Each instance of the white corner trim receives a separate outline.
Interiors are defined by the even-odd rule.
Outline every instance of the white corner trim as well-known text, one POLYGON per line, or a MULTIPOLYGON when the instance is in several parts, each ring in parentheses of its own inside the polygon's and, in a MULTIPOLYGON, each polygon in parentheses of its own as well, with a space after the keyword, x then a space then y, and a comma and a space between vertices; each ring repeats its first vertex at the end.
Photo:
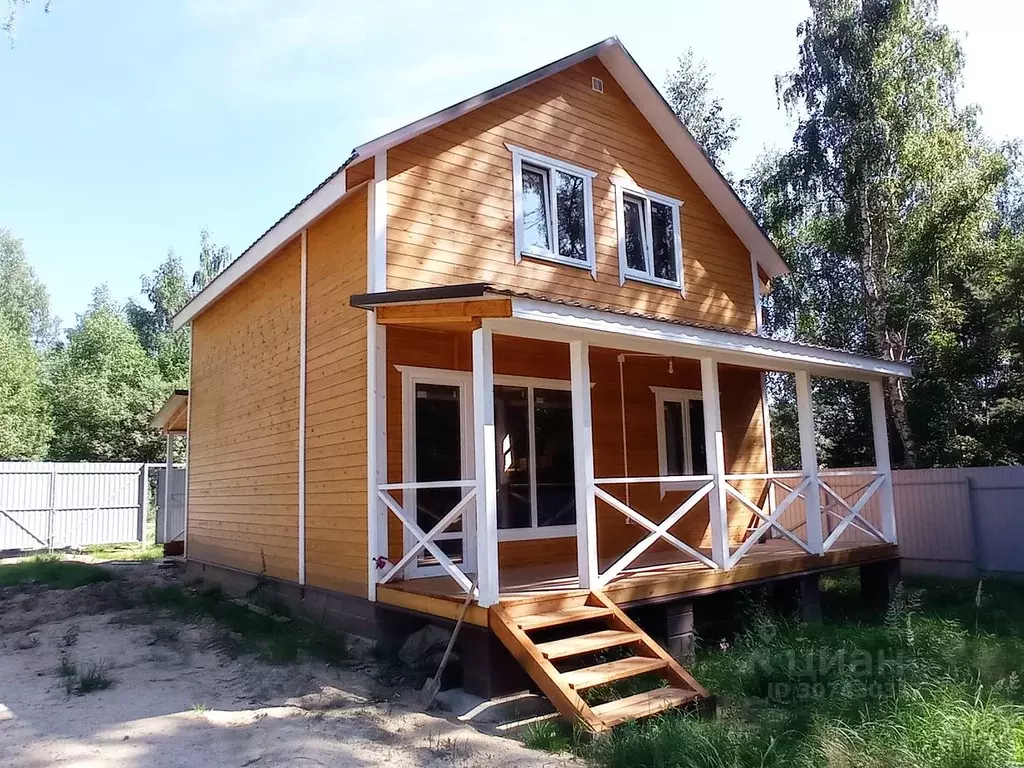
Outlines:
POLYGON ((512 318, 488 320, 488 324, 498 333, 561 341, 590 337, 592 344, 620 349, 627 341, 631 350, 695 358, 711 356, 720 361, 759 369, 788 371, 807 370, 817 375, 863 380, 881 376, 912 377, 909 365, 791 342, 672 323, 665 321, 524 298, 512 297, 512 318))
POLYGON ((188 529, 189 507, 190 461, 192 437, 191 430, 192 426, 191 417, 193 386, 193 369, 194 330, 189 334, 189 395, 186 405, 186 449, 184 505, 185 503, 183 556, 187 561, 188 551, 188 529))
POLYGON ((757 260, 751 252, 750 257, 753 286, 754 309, 755 319, 755 327, 757 335, 763 335, 763 318, 762 314, 763 300, 757 260))
POLYGON ((635 281, 677 290, 686 298, 681 225, 681 209, 683 202, 674 198, 642 188, 630 179, 619 176, 612 176, 615 201, 617 245, 618 249, 620 286, 625 284, 626 280, 635 281), (672 213, 674 236, 674 251, 678 281, 670 281, 654 276, 651 202, 658 203, 669 207, 672 213), (626 256, 625 222, 624 211, 624 192, 645 200, 644 210, 646 238, 644 241, 645 261, 650 271, 642 272, 628 268, 626 256))
POLYGON ((511 144, 505 143, 512 156, 514 237, 514 258, 517 265, 524 257, 540 259, 579 269, 585 269, 596 279, 596 253, 593 193, 592 181, 597 175, 596 171, 576 166, 511 144), (545 186, 547 193, 546 206, 548 214, 548 231, 553 243, 557 244, 558 231, 557 202, 551 171, 558 171, 581 178, 583 182, 584 198, 584 225, 586 260, 582 261, 564 256, 556 251, 525 246, 525 234, 522 195, 522 165, 524 161, 547 172, 545 186))
POLYGON ((387 231, 388 197, 387 152, 383 151, 374 156, 373 204, 367 208, 372 208, 372 247, 369 264, 368 275, 372 274, 372 283, 369 287, 369 292, 382 292, 387 290, 387 231))
POLYGON ((306 495, 305 491, 306 403, 307 341, 307 229, 302 229, 301 234, 300 289, 299 377, 298 454, 298 578, 300 586, 306 584, 306 550, 305 529, 306 495))

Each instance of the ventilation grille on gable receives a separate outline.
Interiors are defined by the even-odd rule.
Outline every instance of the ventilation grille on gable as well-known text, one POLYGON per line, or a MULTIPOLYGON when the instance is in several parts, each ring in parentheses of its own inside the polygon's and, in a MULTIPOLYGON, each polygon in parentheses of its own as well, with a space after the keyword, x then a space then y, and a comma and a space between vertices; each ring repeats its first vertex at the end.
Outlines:
POLYGON ((592 86, 593 90, 600 93, 604 93, 604 84, 602 79, 596 77, 592 77, 592 86))

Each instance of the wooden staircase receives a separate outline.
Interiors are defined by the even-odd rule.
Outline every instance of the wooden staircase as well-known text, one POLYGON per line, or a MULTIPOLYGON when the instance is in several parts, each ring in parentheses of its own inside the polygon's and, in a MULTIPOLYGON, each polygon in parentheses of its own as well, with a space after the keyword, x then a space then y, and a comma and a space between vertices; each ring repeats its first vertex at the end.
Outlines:
POLYGON ((625 721, 654 715, 671 708, 698 703, 709 696, 707 691, 657 643, 600 591, 593 591, 588 594, 556 597, 537 602, 492 606, 489 610, 491 628, 565 719, 579 722, 594 732, 605 731, 625 721), (650 674, 648 690, 595 705, 588 704, 580 692, 650 674))

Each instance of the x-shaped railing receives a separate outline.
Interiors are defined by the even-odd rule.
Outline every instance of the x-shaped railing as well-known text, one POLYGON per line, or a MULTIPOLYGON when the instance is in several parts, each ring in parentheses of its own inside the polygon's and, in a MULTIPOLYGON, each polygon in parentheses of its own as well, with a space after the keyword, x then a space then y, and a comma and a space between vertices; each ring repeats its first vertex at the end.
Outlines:
POLYGON ((429 552, 466 594, 474 594, 476 590, 470 580, 435 542, 436 538, 462 517, 466 509, 476 498, 476 481, 459 481, 420 482, 385 484, 378 486, 378 497, 399 520, 407 531, 415 538, 415 542, 397 563, 385 572, 378 582, 384 584, 397 577, 424 550, 429 552), (462 488, 467 492, 456 505, 426 533, 420 527, 413 516, 409 515, 404 507, 395 500, 390 491, 409 491, 462 488))
POLYGON ((674 547, 710 568, 718 567, 711 558, 672 535, 669 531, 677 523, 714 489, 714 479, 709 476, 681 476, 669 477, 607 478, 595 479, 594 496, 648 530, 649 534, 635 545, 603 573, 598 576, 598 584, 602 587, 616 577, 654 544, 659 539, 665 540, 674 547), (679 487, 685 484, 692 486, 693 493, 660 523, 654 523, 596 484, 639 484, 652 482, 671 483, 679 487))

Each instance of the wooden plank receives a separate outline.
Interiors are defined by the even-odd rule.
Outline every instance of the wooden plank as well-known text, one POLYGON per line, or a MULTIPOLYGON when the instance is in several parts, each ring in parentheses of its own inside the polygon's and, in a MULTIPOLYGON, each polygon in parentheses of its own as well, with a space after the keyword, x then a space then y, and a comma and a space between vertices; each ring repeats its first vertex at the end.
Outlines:
POLYGON ((450 323, 464 323, 481 318, 505 318, 511 316, 511 300, 506 298, 496 298, 462 301, 447 301, 413 304, 387 305, 379 307, 375 310, 378 322, 383 324, 414 325, 429 323, 439 324, 450 323))
POLYGON ((669 687, 656 689, 593 707, 594 713, 599 717, 607 729, 626 721, 648 717, 693 701, 698 698, 698 694, 692 691, 669 687))
POLYGON ((580 669, 562 673, 562 678, 567 685, 576 690, 581 690, 644 674, 656 672, 666 669, 668 665, 663 659, 635 656, 580 669))
POLYGON ((541 643, 536 646, 539 652, 548 660, 553 660, 600 651, 629 644, 638 642, 643 634, 632 631, 610 630, 602 630, 582 635, 541 643))
POLYGON ((505 612, 501 605, 490 607, 490 627, 506 647, 520 663, 528 674, 566 720, 572 723, 579 722, 585 727, 596 732, 604 729, 601 720, 595 715, 590 707, 577 693, 561 681, 557 670, 550 661, 539 652, 538 648, 505 612))
POLYGON ((516 622, 520 629, 528 632, 543 628, 567 624, 575 622, 599 619, 612 614, 611 609, 595 606, 584 605, 557 610, 515 617, 516 622))
POLYGON ((685 689, 694 691, 699 696, 706 697, 708 693, 685 668, 680 665, 662 646, 651 638, 630 618, 603 593, 596 591, 591 594, 591 600, 595 604, 608 608, 613 611, 612 624, 622 631, 639 635, 646 654, 659 659, 666 664, 665 674, 666 678, 677 686, 685 689))
MULTIPOLYGON (((420 594, 404 590, 399 586, 387 584, 377 586, 377 601, 384 604, 424 614, 436 616, 447 619, 456 620, 462 604, 453 602, 444 598, 420 594)), ((488 610, 472 603, 466 614, 465 621, 471 624, 484 627, 488 626, 488 610)))

